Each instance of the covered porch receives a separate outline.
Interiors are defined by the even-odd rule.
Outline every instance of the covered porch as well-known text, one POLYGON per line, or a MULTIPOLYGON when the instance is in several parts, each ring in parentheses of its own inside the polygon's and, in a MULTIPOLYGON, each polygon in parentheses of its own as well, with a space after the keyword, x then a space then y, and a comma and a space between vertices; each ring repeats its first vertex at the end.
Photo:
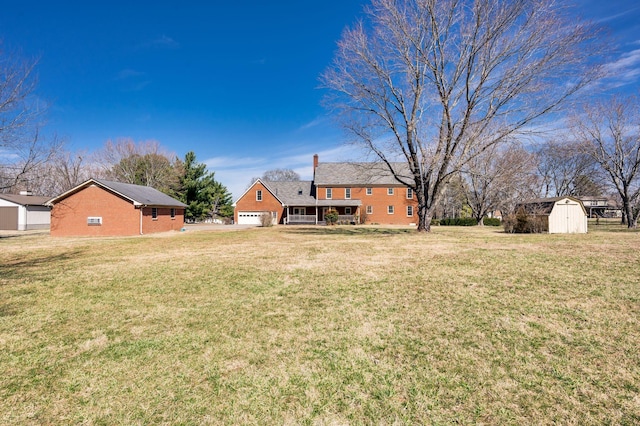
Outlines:
POLYGON ((330 210, 336 210, 338 213, 338 223, 359 223, 361 200, 319 200, 313 205, 285 206, 285 214, 283 222, 285 225, 302 224, 311 224, 315 225, 324 223, 324 215, 330 210))

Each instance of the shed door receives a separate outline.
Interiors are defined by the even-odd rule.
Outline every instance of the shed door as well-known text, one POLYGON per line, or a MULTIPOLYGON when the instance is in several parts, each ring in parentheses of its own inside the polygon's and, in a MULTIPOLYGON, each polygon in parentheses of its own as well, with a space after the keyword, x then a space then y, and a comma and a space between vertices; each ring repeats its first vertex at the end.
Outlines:
POLYGON ((18 207, 0 207, 0 230, 18 230, 18 207))

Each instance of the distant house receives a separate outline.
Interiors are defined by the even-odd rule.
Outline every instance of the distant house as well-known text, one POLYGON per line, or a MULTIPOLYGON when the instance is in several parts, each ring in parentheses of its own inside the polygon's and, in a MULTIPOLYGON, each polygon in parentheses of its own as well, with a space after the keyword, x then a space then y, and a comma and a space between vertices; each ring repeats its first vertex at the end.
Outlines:
POLYGON ((10 194, 0 194, 0 230, 20 230, 18 231, 41 229, 48 229, 50 226, 50 208, 44 204, 50 199, 48 197, 34 196, 30 193, 25 191, 18 195, 10 194))
POLYGON ((581 200, 590 218, 602 217, 605 218, 618 218, 622 217, 622 211, 619 205, 611 198, 604 196, 581 196, 576 197, 581 200))
POLYGON ((51 206, 51 236, 122 236, 146 234, 181 229, 184 224, 185 204, 151 187, 94 179, 89 180, 46 202, 51 206))
POLYGON ((516 206, 516 211, 523 209, 528 214, 545 220, 544 224, 549 233, 587 233, 587 213, 583 204, 579 199, 569 196, 561 197, 534 199, 521 203, 516 206))
MULTIPOLYGON (((337 211, 341 223, 370 223, 404 225, 415 225, 417 221, 417 200, 412 190, 396 180, 390 172, 380 163, 319 163, 317 154, 313 159, 314 179, 310 181, 277 182, 257 180, 243 193, 235 203, 235 223, 260 225, 263 216, 270 216, 273 224, 315 224, 324 222, 324 215, 331 210, 337 211)), ((405 164, 400 163, 393 165, 400 171, 404 170, 405 164)))

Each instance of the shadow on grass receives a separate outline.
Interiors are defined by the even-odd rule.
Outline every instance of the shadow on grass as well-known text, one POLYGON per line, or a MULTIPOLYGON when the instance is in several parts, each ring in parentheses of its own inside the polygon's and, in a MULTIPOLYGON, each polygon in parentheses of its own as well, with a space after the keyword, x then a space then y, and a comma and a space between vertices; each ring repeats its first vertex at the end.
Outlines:
POLYGON ((60 263, 76 258, 81 255, 82 250, 74 250, 74 251, 34 257, 17 257, 6 259, 0 264, 0 285, 8 285, 8 280, 30 278, 43 278, 48 277, 52 278, 55 273, 59 270, 60 263))
POLYGON ((285 232, 293 234, 324 235, 342 235, 357 236, 380 235, 391 235, 410 234, 416 232, 415 228, 392 228, 365 226, 319 226, 315 227, 295 226, 291 226, 286 228, 285 232))

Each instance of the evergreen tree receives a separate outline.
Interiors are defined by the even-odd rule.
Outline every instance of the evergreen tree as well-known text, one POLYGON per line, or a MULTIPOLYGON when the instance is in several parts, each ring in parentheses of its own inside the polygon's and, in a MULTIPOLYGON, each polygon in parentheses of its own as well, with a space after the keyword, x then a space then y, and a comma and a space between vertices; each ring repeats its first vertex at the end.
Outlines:
POLYGON ((176 196, 187 205, 186 216, 186 220, 201 220, 210 215, 217 215, 228 217, 233 214, 232 202, 231 195, 225 186, 215 180, 213 172, 207 172, 205 163, 196 163, 196 156, 194 152, 190 151, 185 155, 185 159, 183 165, 183 173, 180 179, 180 184, 176 196))

